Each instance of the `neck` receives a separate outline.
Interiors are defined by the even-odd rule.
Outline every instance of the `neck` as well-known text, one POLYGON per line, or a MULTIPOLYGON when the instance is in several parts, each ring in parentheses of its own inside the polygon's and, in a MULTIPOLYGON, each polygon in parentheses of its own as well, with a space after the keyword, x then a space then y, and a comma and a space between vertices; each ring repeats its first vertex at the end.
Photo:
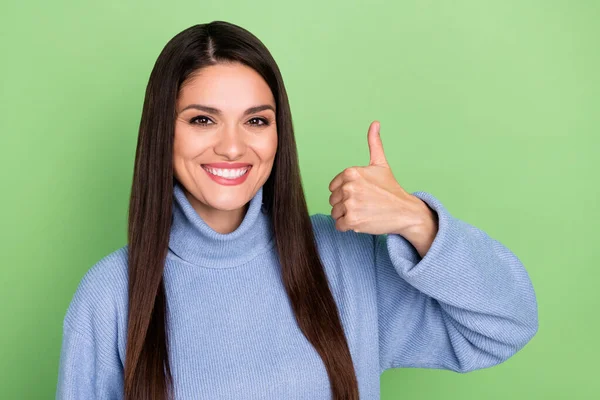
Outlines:
POLYGON ((241 224, 248 209, 249 203, 236 210, 220 210, 208 206, 198 200, 188 191, 182 187, 187 199, 196 212, 205 223, 216 232, 224 234, 230 233, 236 230, 241 224))
POLYGON ((173 215, 170 233, 169 247, 173 256, 194 265, 211 268, 227 268, 242 265, 275 245, 274 234, 271 224, 270 217, 262 203, 263 187, 260 187, 254 197, 243 207, 234 212, 228 211, 220 215, 221 210, 206 212, 202 208, 198 211, 194 208, 183 187, 179 182, 175 182, 173 189, 173 215))

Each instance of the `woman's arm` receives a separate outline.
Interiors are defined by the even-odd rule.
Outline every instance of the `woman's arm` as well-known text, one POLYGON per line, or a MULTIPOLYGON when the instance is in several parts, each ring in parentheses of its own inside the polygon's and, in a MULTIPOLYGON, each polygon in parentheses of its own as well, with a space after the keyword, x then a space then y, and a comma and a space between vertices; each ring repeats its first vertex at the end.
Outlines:
POLYGON ((538 330, 537 302, 532 284, 524 267, 515 254, 483 231, 452 216, 434 196, 426 192, 415 192, 437 215, 439 227, 433 241, 423 257, 407 239, 397 234, 374 235, 374 260, 376 271, 381 371, 391 368, 404 367, 447 369, 462 373, 493 366, 505 361, 529 342, 538 330))
POLYGON ((91 400, 115 400, 123 398, 123 372, 121 364, 111 361, 111 356, 103 354, 95 340, 75 330, 66 324, 63 329, 63 337, 60 358, 56 396, 56 400, 78 400, 82 399, 91 400))
POLYGON ((81 280, 70 302, 63 321, 63 334, 56 393, 56 400, 81 400, 119 400, 123 398, 123 365, 119 351, 118 338, 124 335, 122 327, 119 335, 119 327, 123 325, 122 316, 126 311, 127 289, 127 254, 124 247, 104 257, 88 270, 81 280))

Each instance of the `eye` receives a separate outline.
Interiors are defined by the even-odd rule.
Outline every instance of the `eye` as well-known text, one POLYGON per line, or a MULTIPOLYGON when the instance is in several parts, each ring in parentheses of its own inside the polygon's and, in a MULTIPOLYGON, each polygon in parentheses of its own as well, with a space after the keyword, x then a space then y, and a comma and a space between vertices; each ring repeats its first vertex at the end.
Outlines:
POLYGON ((191 123, 189 124, 194 124, 204 126, 208 125, 208 123, 204 122, 195 122, 198 121, 202 121, 206 120, 210 121, 210 119, 208 117, 204 116, 197 116, 188 121, 191 123))
POLYGON ((250 120, 251 121, 260 121, 263 123, 261 124, 257 124, 259 123, 253 124, 250 125, 261 126, 267 126, 269 125, 269 121, 267 120, 268 119, 255 117, 250 120))
MULTIPOLYGON (((206 121, 210 121, 212 122, 209 117, 203 116, 197 116, 189 120, 190 124, 204 126, 206 126, 210 124, 206 121)), ((255 117, 249 120, 250 124, 256 126, 266 126, 270 125, 269 120, 268 120, 264 118, 255 117), (256 123, 252 123, 252 121, 257 121, 256 123), (258 123, 261 122, 263 123, 258 123)))

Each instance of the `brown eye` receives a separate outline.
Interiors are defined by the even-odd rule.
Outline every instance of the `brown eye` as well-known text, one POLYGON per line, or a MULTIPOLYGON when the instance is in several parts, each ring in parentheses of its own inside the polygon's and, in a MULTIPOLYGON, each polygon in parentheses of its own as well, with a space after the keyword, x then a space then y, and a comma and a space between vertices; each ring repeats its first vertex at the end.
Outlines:
POLYGON ((256 118, 253 118, 249 121, 261 121, 264 123, 260 124, 252 124, 250 125, 263 126, 268 126, 269 124, 269 123, 266 119, 262 118, 254 117, 256 118))
POLYGON ((210 121, 210 120, 208 117, 204 116, 197 116, 188 121, 191 123, 189 124, 194 124, 204 126, 208 125, 208 123, 204 122, 205 120, 210 121), (196 121, 200 121, 201 122, 196 122, 196 121))

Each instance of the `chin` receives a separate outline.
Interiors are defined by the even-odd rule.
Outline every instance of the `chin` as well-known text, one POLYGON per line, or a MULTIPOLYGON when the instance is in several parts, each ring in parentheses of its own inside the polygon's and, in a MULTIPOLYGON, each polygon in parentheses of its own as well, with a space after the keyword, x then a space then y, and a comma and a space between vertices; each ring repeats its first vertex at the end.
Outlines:
POLYGON ((224 194, 221 196, 205 196, 208 204, 211 208, 217 209, 223 211, 231 211, 236 210, 246 205, 251 199, 241 198, 238 196, 233 197, 231 193, 228 194, 224 194))

